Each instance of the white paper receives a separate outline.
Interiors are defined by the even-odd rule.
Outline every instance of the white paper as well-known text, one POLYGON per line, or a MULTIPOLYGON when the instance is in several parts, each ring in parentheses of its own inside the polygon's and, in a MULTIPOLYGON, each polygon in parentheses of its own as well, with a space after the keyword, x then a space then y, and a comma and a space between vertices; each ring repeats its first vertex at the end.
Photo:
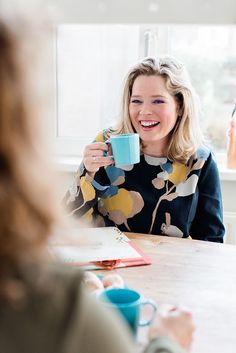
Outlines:
POLYGON ((129 245, 130 239, 118 229, 114 227, 103 227, 99 228, 92 228, 72 229, 74 239, 76 233, 80 234, 79 239, 82 235, 82 240, 79 245, 72 245, 68 244, 58 245, 52 245, 50 249, 52 253, 58 257, 65 262, 69 262, 85 263, 97 261, 112 260, 132 258, 141 258, 141 255, 131 246, 129 245))

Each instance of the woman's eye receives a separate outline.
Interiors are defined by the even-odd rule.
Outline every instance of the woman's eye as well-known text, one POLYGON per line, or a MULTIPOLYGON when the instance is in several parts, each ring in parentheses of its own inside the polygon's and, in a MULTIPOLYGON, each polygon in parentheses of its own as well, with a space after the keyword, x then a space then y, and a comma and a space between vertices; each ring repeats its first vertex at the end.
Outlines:
POLYGON ((136 104, 141 104, 142 102, 142 101, 137 99, 133 99, 132 101, 131 99, 131 103, 136 104))
POLYGON ((161 104, 166 103, 164 101, 160 99, 157 99, 152 102, 155 104, 161 104))

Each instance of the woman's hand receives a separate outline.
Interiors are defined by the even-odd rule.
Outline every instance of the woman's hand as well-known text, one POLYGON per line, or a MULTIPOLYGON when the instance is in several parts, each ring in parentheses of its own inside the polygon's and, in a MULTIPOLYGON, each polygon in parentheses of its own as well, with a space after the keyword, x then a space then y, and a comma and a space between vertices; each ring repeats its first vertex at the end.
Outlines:
POLYGON ((105 143, 101 142, 94 142, 94 143, 87 145, 84 150, 83 161, 83 163, 89 175, 93 177, 94 175, 100 168, 101 167, 110 165, 114 163, 114 161, 111 157, 107 156, 104 156, 104 152, 108 152, 108 147, 105 143))
POLYGON ((163 307, 158 310, 158 313, 152 325, 149 330, 149 338, 152 339, 158 336, 169 336, 174 340, 187 351, 190 351, 193 338, 193 333, 195 329, 190 311, 185 308, 177 307, 163 307))

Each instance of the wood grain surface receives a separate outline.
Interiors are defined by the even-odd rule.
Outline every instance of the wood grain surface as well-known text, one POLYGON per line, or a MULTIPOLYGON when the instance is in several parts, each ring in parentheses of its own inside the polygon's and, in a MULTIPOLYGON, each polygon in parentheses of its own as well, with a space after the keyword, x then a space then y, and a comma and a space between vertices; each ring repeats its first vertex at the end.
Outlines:
MULTIPOLYGON (((174 304, 181 304, 188 307, 192 310, 196 328, 195 337, 192 349, 192 353, 236 353, 236 246, 162 236, 158 236, 130 233, 124 233, 137 243, 139 247, 151 257, 153 265, 117 269, 112 271, 121 275, 128 286, 141 292, 145 297, 154 299, 158 305, 169 303, 174 304)), ((144 342, 146 333, 139 335, 144 342)), ((95 271, 101 274, 107 273, 107 271, 95 271)))

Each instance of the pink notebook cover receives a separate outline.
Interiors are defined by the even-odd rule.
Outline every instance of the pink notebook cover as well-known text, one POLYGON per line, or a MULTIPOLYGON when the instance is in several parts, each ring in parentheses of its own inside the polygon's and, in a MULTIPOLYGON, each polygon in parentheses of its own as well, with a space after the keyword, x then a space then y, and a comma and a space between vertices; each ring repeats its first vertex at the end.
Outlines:
POLYGON ((87 264, 82 265, 83 268, 87 270, 89 269, 93 270, 98 269, 105 269, 109 270, 117 268, 126 267, 138 266, 145 265, 149 265, 152 263, 151 258, 142 251, 135 243, 130 240, 129 245, 135 249, 139 254, 142 257, 132 258, 122 259, 112 260, 108 260, 97 262, 91 262, 91 264, 87 264))

